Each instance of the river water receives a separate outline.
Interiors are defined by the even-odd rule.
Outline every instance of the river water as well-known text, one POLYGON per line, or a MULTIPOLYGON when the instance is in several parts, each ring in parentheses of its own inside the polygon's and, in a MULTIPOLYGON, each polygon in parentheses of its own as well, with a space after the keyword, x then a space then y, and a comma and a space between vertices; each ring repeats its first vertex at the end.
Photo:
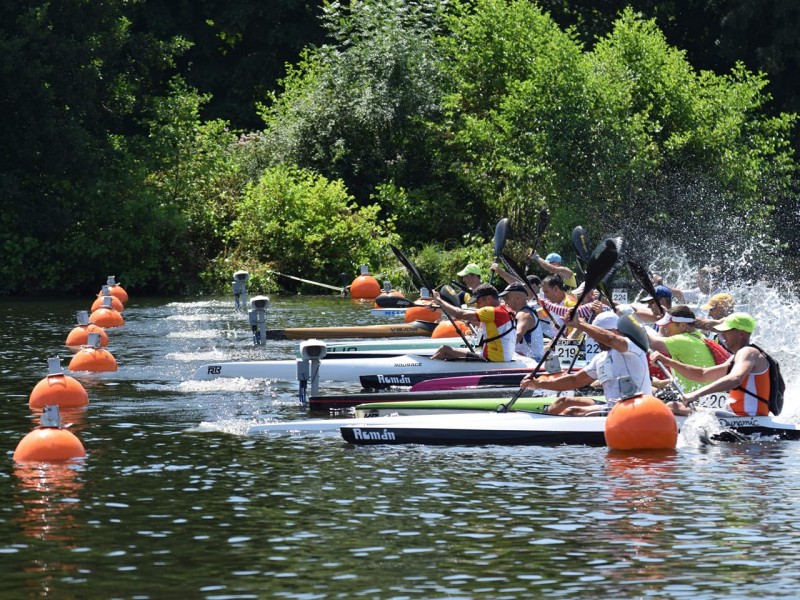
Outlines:
MULTIPOLYGON (((254 349, 245 316, 226 298, 140 300, 131 294, 124 327, 108 331, 120 371, 108 374, 73 374, 89 392, 89 408, 64 416, 87 449, 87 459, 74 465, 15 465, 11 457, 17 442, 38 423, 26 403, 31 390, 47 373, 47 357, 61 355, 65 367, 71 354, 63 345, 79 310, 87 309, 92 300, 0 300, 3 401, 0 424, 6 453, 0 469, 0 553, 4 567, 2 597, 103 598, 503 598, 796 598, 800 567, 800 443, 767 441, 699 447, 687 433, 673 452, 623 453, 588 447, 352 447, 336 436, 248 438, 243 432, 254 422, 305 417, 295 386, 256 381, 192 382, 189 375, 202 363, 230 358, 292 358, 297 342, 276 342, 254 349)), ((339 297, 273 298, 267 327, 379 323, 367 310, 339 297)), ((768 295, 754 306, 765 347, 777 351, 790 387, 785 419, 798 419, 796 339, 776 299, 768 295)))

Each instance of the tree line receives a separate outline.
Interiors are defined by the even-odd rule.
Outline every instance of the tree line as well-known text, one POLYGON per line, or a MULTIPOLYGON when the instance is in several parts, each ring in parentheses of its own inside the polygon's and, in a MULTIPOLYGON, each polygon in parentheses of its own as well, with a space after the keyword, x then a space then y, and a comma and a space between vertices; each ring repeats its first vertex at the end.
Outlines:
POLYGON ((730 254, 738 236, 763 241, 763 261, 797 269, 797 201, 795 49, 789 38, 798 12, 781 2, 616 2, 376 0, 355 3, 284 1, 205 1, 175 5, 164 0, 12 2, 0 6, 0 119, 0 201, 2 205, 0 294, 92 291, 109 273, 143 293, 191 293, 226 289, 233 271, 245 268, 264 291, 291 284, 274 278, 274 270, 333 283, 365 262, 377 272, 400 273, 386 242, 410 248, 429 272, 445 278, 460 260, 486 251, 497 218, 510 217, 519 255, 532 235, 540 208, 552 214, 547 246, 569 251, 568 231, 580 222, 601 233, 622 233, 635 248, 666 239, 679 241, 691 255, 721 261, 730 254))

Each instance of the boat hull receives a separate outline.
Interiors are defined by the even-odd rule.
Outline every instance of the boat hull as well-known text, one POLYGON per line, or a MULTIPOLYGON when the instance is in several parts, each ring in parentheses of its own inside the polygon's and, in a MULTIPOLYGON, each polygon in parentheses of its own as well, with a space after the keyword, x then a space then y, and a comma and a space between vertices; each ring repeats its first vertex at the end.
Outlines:
MULTIPOLYGON (((355 411, 357 418, 394 416, 403 416, 437 414, 467 413, 477 411, 487 412, 496 410, 503 404, 510 400, 511 395, 506 391, 505 395, 496 397, 492 396, 483 397, 452 399, 440 399, 401 401, 385 401, 373 402, 357 405, 355 411)), ((514 403, 515 410, 542 413, 556 400, 557 396, 522 397, 514 403)), ((597 397, 601 402, 603 397, 597 397)))
POLYGON ((266 338, 279 340, 288 339, 331 339, 364 338, 404 337, 423 336, 430 337, 437 324, 423 321, 415 321, 411 323, 342 327, 314 327, 302 328, 270 329, 266 330, 266 338))
MULTIPOLYGON (((408 354, 407 355, 360 359, 347 356, 332 360, 324 359, 319 362, 319 381, 355 382, 364 376, 369 376, 388 387, 392 385, 412 385, 412 380, 429 378, 441 373, 450 376, 454 374, 470 374, 514 370, 527 372, 536 365, 529 359, 523 359, 502 363, 489 363, 473 360, 436 360, 427 356, 408 354)), ((198 368, 192 376, 193 380, 211 380, 221 378, 263 379, 288 381, 297 380, 298 360, 279 360, 275 361, 235 361, 207 364, 198 368)))

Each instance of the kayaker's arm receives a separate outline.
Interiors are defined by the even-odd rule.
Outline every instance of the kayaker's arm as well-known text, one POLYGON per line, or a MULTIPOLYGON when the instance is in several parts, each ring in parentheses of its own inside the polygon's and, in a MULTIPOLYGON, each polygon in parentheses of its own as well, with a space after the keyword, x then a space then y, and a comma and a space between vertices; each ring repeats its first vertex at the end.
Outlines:
MULTIPOLYGON (((729 373, 725 373, 711 383, 699 389, 685 395, 685 403, 688 404, 697 400, 702 396, 717 392, 728 391, 741 385, 749 374, 753 371, 760 354, 756 349, 749 347, 737 353, 737 359, 729 373)), ((721 367, 725 367, 722 371, 727 371, 730 360, 716 367, 704 369, 704 371, 717 370, 721 367)))
POLYGON ((588 323, 577 317, 567 324, 585 333, 601 345, 614 349, 621 353, 625 353, 629 350, 627 338, 614 332, 588 323))
POLYGON ((457 307, 449 303, 442 299, 438 292, 434 291, 433 294, 436 302, 447 314, 456 319, 475 324, 479 324, 479 319, 474 310, 467 310, 460 307, 457 307))
MULTIPOLYGON (((701 382, 712 382, 726 375, 730 359, 722 364, 709 367, 701 367, 685 364, 657 351, 650 353, 650 361, 653 365, 659 362, 670 368, 690 380, 701 382)), ((736 384, 731 387, 735 387, 736 384)))
POLYGON ((520 386, 524 388, 535 389, 540 389, 542 388, 555 391, 565 391, 587 386, 595 380, 583 370, 573 374, 558 376, 546 376, 536 377, 532 374, 527 375, 522 381, 520 386))

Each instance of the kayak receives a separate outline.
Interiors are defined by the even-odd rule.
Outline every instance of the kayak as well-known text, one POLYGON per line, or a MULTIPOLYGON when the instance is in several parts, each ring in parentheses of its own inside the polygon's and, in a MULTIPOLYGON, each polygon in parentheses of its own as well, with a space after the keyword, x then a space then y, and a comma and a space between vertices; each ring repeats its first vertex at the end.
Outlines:
POLYGON ((415 321, 411 323, 341 327, 318 327, 275 329, 266 329, 266 338, 275 340, 292 339, 298 339, 363 338, 407 337, 420 336, 430 337, 437 324, 423 321, 415 321))
MULTIPOLYGON (((434 339, 429 338, 397 339, 354 340, 345 342, 326 344, 327 355, 354 352, 395 351, 402 354, 415 353, 421 350, 430 349, 434 350, 444 345, 460 348, 467 347, 461 337, 451 337, 434 339)), ((298 348, 297 356, 299 359, 300 353, 298 348)))
MULTIPOLYGON (((476 411, 496 411, 500 405, 510 400, 511 396, 507 390, 505 396, 499 397, 421 400, 371 402, 355 406, 356 417, 380 417, 396 415, 401 416, 431 414, 441 414, 466 413, 476 411)), ((516 401, 514 405, 515 410, 543 413, 556 400, 557 396, 522 397, 516 401)), ((603 397, 598 395, 597 400, 602 402, 603 397)))
MULTIPOLYGON (((459 373, 454 370, 438 372, 404 372, 396 374, 369 374, 360 376, 359 380, 363 388, 367 389, 378 390, 396 387, 413 387, 422 382, 442 378, 452 378, 462 376, 481 377, 496 375, 502 375, 503 377, 488 385, 497 386, 507 385, 511 386, 518 385, 522 378, 531 372, 536 365, 532 360, 530 366, 519 368, 487 369, 459 373)), ((515 363, 477 363, 477 364, 500 365, 511 365, 515 363)), ((426 389, 432 391, 439 389, 434 386, 426 389)), ((458 389, 451 387, 444 387, 440 389, 458 389)), ((450 365, 452 361, 440 361, 450 365)))
MULTIPOLYGON (((418 354, 397 355, 366 358, 354 358, 350 356, 341 356, 332 360, 324 359, 319 362, 318 376, 320 381, 333 381, 354 382, 365 376, 372 377, 388 386, 403 383, 410 385, 416 380, 426 379, 439 374, 446 376, 494 372, 513 370, 528 372, 537 364, 530 359, 520 356, 514 361, 502 362, 485 362, 477 360, 438 360, 418 354)), ((270 361, 236 361, 207 364, 198 368, 192 376, 192 380, 210 380, 222 378, 264 379, 290 381, 297 379, 297 370, 302 361, 294 360, 274 360, 270 361)))
MULTIPOLYGON (((309 409, 313 411, 333 409, 331 410, 347 409, 369 403, 400 402, 415 403, 421 401, 433 401, 467 399, 478 398, 493 399, 493 410, 498 403, 510 399, 517 391, 518 387, 503 387, 489 388, 483 387, 472 389, 444 390, 428 392, 390 391, 365 391, 349 394, 341 394, 321 396, 312 396, 309 400, 309 409)), ((552 395, 554 391, 541 389, 528 391, 530 396, 541 396, 552 395)))
MULTIPOLYGON (((441 414, 413 416, 379 417, 341 425, 341 434, 347 442, 360 445, 397 444, 462 445, 544 445, 577 444, 592 446, 605 446, 605 417, 569 417, 528 412, 513 412, 501 413, 488 411, 457 414, 441 414)), ((711 437, 727 442, 740 436, 760 435, 795 440, 800 439, 800 429, 796 424, 779 422, 771 417, 732 416, 727 412, 716 416, 723 431, 711 437)), ((687 417, 677 417, 678 427, 682 426, 687 417)))
POLYGON ((371 309, 372 316, 385 317, 404 317, 406 313, 406 308, 375 308, 371 309))

